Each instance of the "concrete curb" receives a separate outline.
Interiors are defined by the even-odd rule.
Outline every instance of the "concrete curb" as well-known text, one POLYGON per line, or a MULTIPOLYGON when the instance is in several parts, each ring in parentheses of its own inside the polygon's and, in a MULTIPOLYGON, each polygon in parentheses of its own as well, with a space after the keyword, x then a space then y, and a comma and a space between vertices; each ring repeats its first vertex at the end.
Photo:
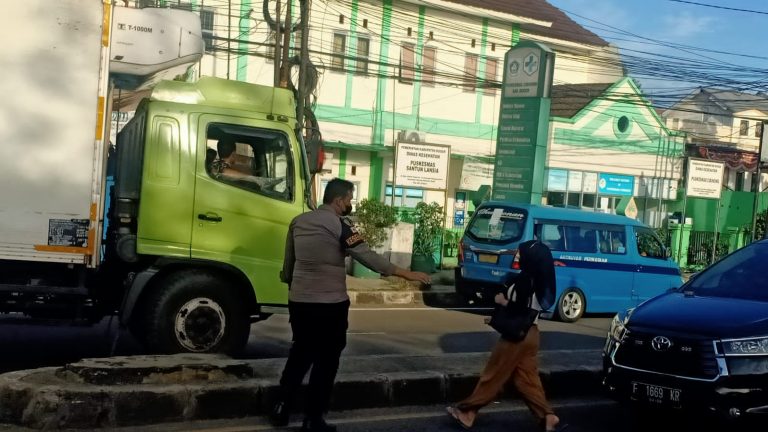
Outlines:
MULTIPOLYGON (((41 430, 100 428, 143 425, 171 422, 266 415, 275 399, 279 374, 286 359, 239 361, 213 356, 147 356, 165 365, 139 378, 131 363, 146 357, 100 359, 102 364, 95 369, 81 365, 73 367, 40 369, 0 374, 0 422, 41 430), (88 382, 109 382, 113 385, 93 384, 88 382), (248 366, 250 373, 244 373, 244 365, 248 366), (83 379, 83 370, 91 378, 83 379)), ((334 390, 332 410, 340 410, 454 402, 471 393, 489 353, 471 353, 434 356, 380 356, 344 357, 334 390)), ((549 396, 589 395, 600 392, 600 352, 595 350, 547 351, 541 353, 541 377, 549 396)), ((514 391, 507 391, 506 396, 514 395, 514 391)))
POLYGON ((434 285, 428 290, 408 289, 410 290, 392 290, 385 286, 375 289, 357 289, 349 288, 348 293, 352 305, 389 305, 393 306, 414 305, 425 305, 437 307, 465 307, 470 306, 463 297, 456 293, 453 286, 434 285))

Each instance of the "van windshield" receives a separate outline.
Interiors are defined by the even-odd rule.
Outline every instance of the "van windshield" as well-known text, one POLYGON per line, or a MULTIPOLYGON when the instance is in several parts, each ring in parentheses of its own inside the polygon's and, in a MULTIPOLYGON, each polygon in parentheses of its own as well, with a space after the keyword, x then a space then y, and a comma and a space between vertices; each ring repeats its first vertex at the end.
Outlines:
POLYGON ((473 239, 479 241, 487 241, 493 243, 507 243, 520 240, 522 236, 527 216, 527 212, 521 209, 505 207, 484 207, 477 210, 466 231, 468 236, 473 239))

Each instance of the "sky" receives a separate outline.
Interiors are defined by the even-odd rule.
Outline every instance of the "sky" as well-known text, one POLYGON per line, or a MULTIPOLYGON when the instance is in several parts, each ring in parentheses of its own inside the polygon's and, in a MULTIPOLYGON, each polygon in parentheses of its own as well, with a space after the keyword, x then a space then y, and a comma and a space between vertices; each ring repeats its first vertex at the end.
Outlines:
POLYGON ((768 92, 768 0, 547 0, 583 26, 619 48, 629 75, 637 79, 645 92, 657 105, 667 106, 699 86, 716 87, 749 92, 768 92), (724 8, 743 9, 751 12, 729 10, 724 8))

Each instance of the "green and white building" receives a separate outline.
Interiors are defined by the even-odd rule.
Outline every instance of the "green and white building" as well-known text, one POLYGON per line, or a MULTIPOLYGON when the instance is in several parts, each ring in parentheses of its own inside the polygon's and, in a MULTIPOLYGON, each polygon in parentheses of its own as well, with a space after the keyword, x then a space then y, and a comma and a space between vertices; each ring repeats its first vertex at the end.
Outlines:
MULTIPOLYGON (((612 212, 623 196, 634 196, 642 219, 658 225, 666 211, 667 201, 676 197, 683 141, 668 131, 631 79, 626 78, 616 49, 543 0, 313 0, 308 37, 311 62, 318 72, 315 111, 324 138, 326 164, 317 184, 337 176, 356 183, 358 200, 366 197, 392 201, 400 207, 412 207, 421 200, 445 203, 448 225, 462 226, 457 210, 471 210, 470 195, 481 184, 491 184, 499 114, 501 69, 505 52, 523 39, 545 44, 556 53, 544 203, 564 204, 612 212), (404 141, 450 146, 451 154, 447 191, 392 188, 395 144, 404 141), (631 182, 631 190, 600 187, 601 181, 631 182)), ((268 20, 274 17, 276 0, 268 0, 266 18, 262 1, 194 0, 138 1, 142 5, 156 4, 200 11, 209 50, 195 73, 264 84, 274 83, 274 36, 268 20)), ((298 53, 299 31, 290 38, 291 53, 298 53)), ((291 15, 299 17, 298 0, 292 0, 291 15)), ((281 0, 282 12, 287 8, 287 0, 281 0)))

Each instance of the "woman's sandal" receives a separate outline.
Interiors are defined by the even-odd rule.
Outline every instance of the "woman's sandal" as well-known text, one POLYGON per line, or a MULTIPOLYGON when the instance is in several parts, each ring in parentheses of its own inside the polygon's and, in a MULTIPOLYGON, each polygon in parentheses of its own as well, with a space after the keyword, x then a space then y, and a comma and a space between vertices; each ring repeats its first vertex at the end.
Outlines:
POLYGON ((471 429, 471 425, 469 425, 463 422, 459 416, 459 409, 455 407, 451 406, 447 407, 446 406, 446 410, 450 417, 451 416, 455 421, 455 422, 463 428, 467 430, 471 429))
POLYGON ((555 425, 554 429, 546 429, 546 426, 543 428, 544 432, 562 432, 568 429, 569 425, 561 422, 556 425, 555 425))

